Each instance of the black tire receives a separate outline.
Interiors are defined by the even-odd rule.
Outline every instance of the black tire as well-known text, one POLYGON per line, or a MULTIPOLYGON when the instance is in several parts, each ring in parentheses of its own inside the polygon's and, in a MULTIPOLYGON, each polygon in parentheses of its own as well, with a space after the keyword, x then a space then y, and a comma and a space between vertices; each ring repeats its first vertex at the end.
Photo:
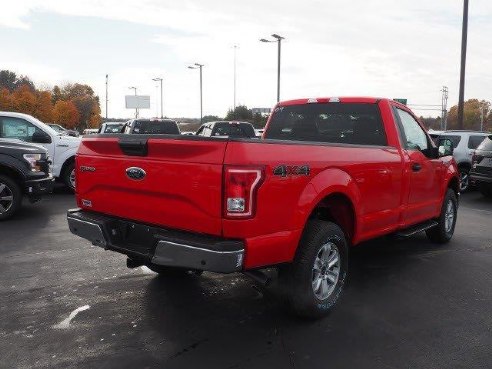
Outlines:
POLYGON ((180 277, 192 275, 198 276, 202 274, 204 272, 200 270, 192 270, 181 268, 169 267, 158 265, 152 264, 148 264, 147 267, 154 272, 159 274, 159 276, 166 277, 180 277))
POLYGON ((482 183, 479 185, 479 189, 483 196, 487 197, 492 198, 492 184, 486 184, 482 183))
MULTIPOLYGON (((286 290, 289 305, 295 314, 303 317, 318 318, 325 316, 330 312, 338 300, 340 296, 347 277, 348 267, 348 248, 344 233, 340 227, 334 223, 317 220, 312 220, 307 224, 302 237, 293 263, 281 270, 280 279, 286 290), (328 288, 329 293, 325 298, 319 296, 322 292, 322 285, 316 294, 314 285, 318 275, 322 276, 327 274, 331 268, 326 265, 321 268, 322 272, 316 272, 315 261, 320 258, 327 244, 332 251, 334 246, 339 256, 338 271, 338 277, 336 281, 326 282, 332 285, 328 288)), ((330 251, 328 256, 333 255, 330 251)))
POLYGON ((463 193, 471 189, 471 183, 469 174, 470 170, 471 169, 465 166, 461 166, 460 168, 459 166, 460 182, 460 192, 463 193))
POLYGON ((63 182, 68 189, 74 192, 75 192, 75 184, 77 183, 72 182, 71 177, 75 170, 75 164, 73 161, 67 165, 64 169, 62 174, 62 178, 63 182))
POLYGON ((5 220, 12 217, 17 211, 20 207, 22 202, 22 192, 20 186, 10 177, 4 175, 0 175, 0 221, 5 220))
POLYGON ((452 189, 448 189, 445 196, 441 209, 441 213, 438 219, 438 225, 426 231, 426 234, 430 241, 441 244, 449 242, 452 237, 453 236, 457 218, 457 211, 458 205, 457 198, 455 193, 452 189), (450 227, 446 220, 447 216, 447 212, 449 209, 450 203, 451 203, 453 214, 453 219, 449 221, 451 221, 450 227))

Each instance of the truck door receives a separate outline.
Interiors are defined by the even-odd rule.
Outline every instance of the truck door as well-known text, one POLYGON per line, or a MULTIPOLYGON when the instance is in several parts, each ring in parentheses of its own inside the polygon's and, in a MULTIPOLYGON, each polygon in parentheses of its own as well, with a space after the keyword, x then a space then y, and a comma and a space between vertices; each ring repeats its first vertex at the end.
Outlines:
POLYGON ((432 218, 439 212, 441 199, 440 198, 440 186, 442 178, 442 164, 439 160, 428 158, 432 145, 427 135, 421 126, 412 114, 399 108, 394 107, 395 117, 398 123, 402 145, 404 152, 405 162, 404 175, 407 179, 408 183, 408 195, 406 204, 404 204, 403 221, 406 225, 411 225, 432 218))

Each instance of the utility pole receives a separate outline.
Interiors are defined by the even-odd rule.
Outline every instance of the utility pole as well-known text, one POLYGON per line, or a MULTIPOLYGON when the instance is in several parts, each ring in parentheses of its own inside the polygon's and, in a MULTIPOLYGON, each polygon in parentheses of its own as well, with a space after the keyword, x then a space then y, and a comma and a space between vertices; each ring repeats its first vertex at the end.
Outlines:
POLYGON ((237 45, 234 45, 234 85, 233 102, 233 112, 235 112, 236 106, 236 69, 236 59, 237 45))
POLYGON ((447 111, 448 91, 448 87, 444 86, 443 85, 441 92, 442 92, 442 96, 441 115, 441 130, 446 130, 447 128, 447 111))
POLYGON ((464 0, 463 16, 462 31, 461 59, 460 80, 459 96, 458 111, 458 128, 463 130, 464 95, 465 83, 466 52, 467 50, 467 42, 468 20, 468 6, 469 2, 468 0, 464 0))
POLYGON ((106 83, 106 95, 105 106, 105 110, 106 122, 108 118, 108 74, 106 74, 106 80, 105 85, 106 83))

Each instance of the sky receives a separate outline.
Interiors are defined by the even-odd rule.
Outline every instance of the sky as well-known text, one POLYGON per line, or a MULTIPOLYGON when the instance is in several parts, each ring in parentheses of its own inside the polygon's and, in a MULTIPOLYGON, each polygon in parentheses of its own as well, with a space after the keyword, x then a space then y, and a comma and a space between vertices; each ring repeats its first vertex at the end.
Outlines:
MULTIPOLYGON (((236 103, 254 107, 271 107, 276 103, 277 43, 260 43, 259 38, 269 38, 272 33, 283 35, 281 63, 281 100, 328 96, 372 96, 408 99, 409 104, 441 105, 441 86, 449 87, 448 107, 457 103, 458 97, 463 0, 360 0, 344 1, 292 0, 248 1, 226 0, 103 0, 24 0, 20 1, 0 0, 0 42, 2 46, 0 69, 8 69, 31 78, 39 88, 70 82, 86 83, 92 86, 101 100, 102 115, 105 116, 105 75, 109 74, 108 103, 108 117, 130 118, 134 112, 125 108, 124 96, 134 92, 127 87, 136 86, 138 94, 151 95, 151 108, 140 113, 143 118, 160 115, 160 88, 151 78, 163 77, 163 115, 171 117, 200 117, 199 71, 186 68, 195 63, 203 63, 203 114, 224 116, 234 103, 234 45, 236 45, 236 103)), ((470 7, 465 98, 492 99, 492 3, 488 0, 470 0, 470 7)), ((440 116, 440 111, 413 108, 417 115, 440 116)))

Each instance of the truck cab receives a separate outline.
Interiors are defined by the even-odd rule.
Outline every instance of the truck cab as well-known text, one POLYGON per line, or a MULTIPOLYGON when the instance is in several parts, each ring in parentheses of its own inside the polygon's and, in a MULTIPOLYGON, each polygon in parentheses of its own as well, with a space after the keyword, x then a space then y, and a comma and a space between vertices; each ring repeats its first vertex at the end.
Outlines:
POLYGON ((81 137, 74 137, 58 132, 39 120, 29 115, 15 112, 0 112, 0 138, 5 139, 14 139, 43 146, 47 151, 51 159, 53 176, 63 182, 71 190, 75 190, 75 156, 81 141, 81 137))

